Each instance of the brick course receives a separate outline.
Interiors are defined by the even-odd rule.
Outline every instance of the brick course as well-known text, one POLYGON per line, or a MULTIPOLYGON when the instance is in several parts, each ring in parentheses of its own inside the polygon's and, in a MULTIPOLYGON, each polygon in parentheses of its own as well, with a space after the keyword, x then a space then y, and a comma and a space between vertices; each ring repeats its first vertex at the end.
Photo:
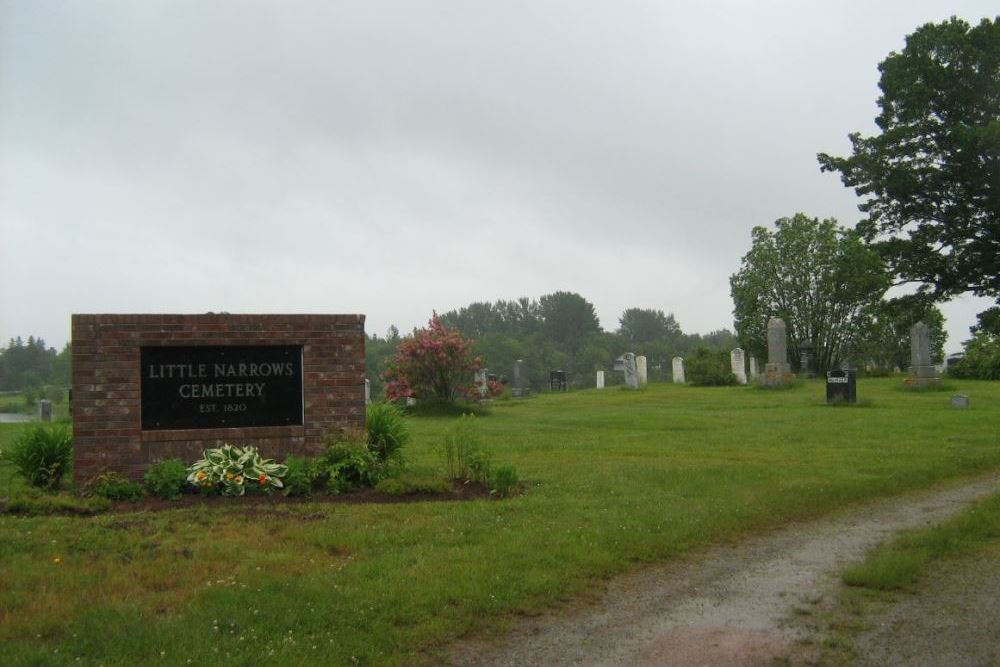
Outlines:
POLYGON ((176 457, 189 464, 200 458, 203 450, 226 442, 256 445, 265 457, 283 460, 286 456, 316 454, 324 448, 323 439, 327 432, 364 429, 365 412, 364 393, 365 356, 364 315, 217 315, 77 314, 72 316, 72 402, 75 458, 74 477, 78 486, 99 473, 115 471, 137 480, 153 462, 176 457), (140 397, 140 346, 202 345, 301 345, 303 349, 303 425, 145 431, 141 430, 140 397))

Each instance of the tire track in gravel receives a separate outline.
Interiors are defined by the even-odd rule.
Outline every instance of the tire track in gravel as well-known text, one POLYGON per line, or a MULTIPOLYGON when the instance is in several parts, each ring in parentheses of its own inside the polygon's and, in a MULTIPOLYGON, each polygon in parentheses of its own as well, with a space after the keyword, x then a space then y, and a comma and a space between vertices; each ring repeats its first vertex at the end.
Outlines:
POLYGON ((467 639, 452 645, 446 654, 451 664, 471 667, 584 665, 589 666, 640 665, 644 667, 670 667, 767 665, 784 655, 802 635, 802 630, 781 622, 797 609, 817 602, 837 581, 837 571, 844 563, 862 558, 865 552, 899 531, 942 521, 980 498, 998 490, 1000 472, 959 485, 882 500, 838 514, 796 524, 731 545, 712 546, 684 561, 644 569, 611 581, 598 602, 569 612, 555 612, 524 620, 508 635, 497 640, 467 639))

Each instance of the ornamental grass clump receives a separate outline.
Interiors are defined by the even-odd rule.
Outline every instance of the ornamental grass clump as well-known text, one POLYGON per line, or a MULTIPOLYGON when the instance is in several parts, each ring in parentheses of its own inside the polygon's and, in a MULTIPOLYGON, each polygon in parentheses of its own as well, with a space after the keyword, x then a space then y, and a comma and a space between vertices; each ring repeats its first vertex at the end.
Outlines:
POLYGON ((52 425, 36 424, 27 428, 1 456, 12 463, 20 474, 33 486, 46 489, 56 489, 65 473, 69 470, 72 458, 72 434, 67 426, 60 424, 52 425))
POLYGON ((275 463, 272 459, 263 459, 254 446, 240 447, 225 443, 221 448, 205 450, 203 454, 204 458, 189 467, 187 481, 207 492, 218 491, 227 496, 242 496, 249 489, 267 494, 283 487, 282 479, 287 472, 287 466, 275 463))
POLYGON ((410 432, 402 410, 398 407, 390 403, 373 403, 366 408, 366 441, 369 449, 384 463, 391 461, 402 463, 402 447, 410 441, 410 432))

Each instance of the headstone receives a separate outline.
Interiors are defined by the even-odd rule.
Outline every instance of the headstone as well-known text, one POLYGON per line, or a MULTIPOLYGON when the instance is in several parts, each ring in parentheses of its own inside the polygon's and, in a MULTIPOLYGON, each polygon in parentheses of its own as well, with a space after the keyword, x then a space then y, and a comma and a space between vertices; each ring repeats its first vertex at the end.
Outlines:
POLYGON ((639 386, 645 386, 648 380, 647 371, 647 360, 645 356, 636 356, 636 363, 638 378, 639 386))
POLYGON ((828 404, 838 402, 856 403, 856 372, 853 370, 832 370, 827 373, 826 386, 826 399, 828 404))
POLYGON ((417 399, 413 397, 407 397, 405 401, 407 407, 412 407, 417 405, 417 399))
POLYGON ((731 370, 736 379, 738 384, 744 385, 747 384, 747 377, 745 367, 745 357, 744 350, 740 348, 736 348, 731 351, 731 370))
POLYGON ((39 417, 42 422, 51 422, 52 418, 52 404, 50 400, 39 400, 39 417))
POLYGON ((369 379, 365 377, 365 388, 364 392, 365 400, 365 404, 367 405, 371 404, 371 384, 369 379))
POLYGON ((489 392, 487 381, 487 370, 484 368, 478 370, 475 372, 474 381, 475 388, 481 398, 484 398, 489 392))
POLYGON ((633 389, 638 389, 639 385, 639 378, 635 355, 629 352, 622 356, 626 387, 633 389))
POLYGON ((790 366, 788 362, 787 353, 786 325, 781 318, 773 317, 768 320, 767 331, 768 359, 761 382, 762 386, 781 386, 788 382, 791 378, 790 366))
POLYGON ((960 394, 952 396, 951 401, 951 407, 958 409, 967 409, 970 407, 969 396, 960 394))
POLYGON ((519 398, 526 395, 525 389, 526 385, 525 370, 523 366, 523 360, 516 360, 514 366, 513 372, 512 389, 511 388, 512 397, 519 398))
POLYGON ((625 368, 625 361, 624 356, 620 356, 613 361, 613 371, 620 372, 624 372, 625 368))
POLYGON ((758 364, 756 357, 751 356, 749 360, 749 376, 751 381, 756 381, 759 375, 758 364))
POLYGON ((931 364, 930 351, 930 337, 928 327, 922 322, 917 322, 911 329, 911 364, 907 381, 909 385, 924 386, 937 384, 939 380, 935 366, 931 364))
POLYGON ((674 383, 683 384, 685 383, 685 378, 684 361, 682 357, 677 356, 672 359, 672 377, 674 383))
POLYGON ((558 370, 554 370, 550 372, 550 391, 556 391, 563 392, 567 391, 566 371, 558 370))
POLYGON ((815 378, 815 351, 812 343, 807 341, 802 343, 799 347, 800 357, 800 376, 804 378, 815 378))
POLYGON ((603 389, 605 386, 605 375, 603 370, 597 370, 596 373, 596 389, 603 389))

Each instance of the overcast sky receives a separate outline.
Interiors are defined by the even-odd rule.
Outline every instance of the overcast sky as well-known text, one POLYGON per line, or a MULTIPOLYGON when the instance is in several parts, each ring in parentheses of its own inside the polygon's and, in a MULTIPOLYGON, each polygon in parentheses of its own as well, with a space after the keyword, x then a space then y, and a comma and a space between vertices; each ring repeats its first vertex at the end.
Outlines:
MULTIPOLYGON (((441 312, 479 301, 575 290, 594 303, 603 327, 614 330, 623 309, 636 306, 673 312, 686 333, 733 327, 728 280, 749 248, 751 228, 800 211, 852 225, 858 220, 857 199, 835 175, 819 173, 816 152, 848 153, 848 132, 874 133, 879 62, 919 25, 957 15, 973 23, 996 12, 995 1, 706 2, 307 2, 191 1, 48 2, 0 0, 0 340, 33 334, 60 348, 69 338, 70 314, 110 312, 365 313, 368 331, 383 334, 391 323, 405 332, 441 312)), ((952 350, 957 350, 985 301, 968 298, 945 306, 952 350)))

